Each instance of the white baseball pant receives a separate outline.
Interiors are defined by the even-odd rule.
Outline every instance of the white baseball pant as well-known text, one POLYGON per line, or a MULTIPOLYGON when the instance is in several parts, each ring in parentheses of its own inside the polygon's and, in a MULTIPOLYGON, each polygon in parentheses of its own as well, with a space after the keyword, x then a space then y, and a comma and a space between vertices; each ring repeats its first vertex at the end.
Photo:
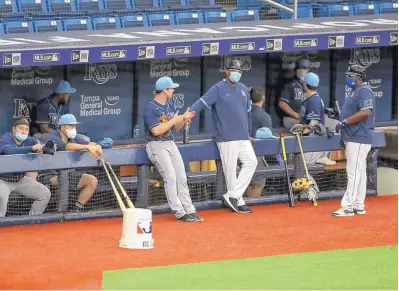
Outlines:
POLYGON ((366 195, 367 185, 367 156, 371 148, 371 144, 363 144, 351 142, 345 142, 345 151, 347 162, 346 166, 347 176, 347 188, 345 193, 342 199, 341 204, 342 208, 349 211, 354 211, 352 209, 363 210, 365 206, 364 203, 366 195))
POLYGON ((224 174, 226 182, 227 190, 226 194, 230 197, 238 199, 237 205, 240 206, 245 205, 243 195, 252 179, 252 178, 257 166, 257 159, 252 145, 249 140, 237 140, 239 141, 217 142, 217 146, 219 150, 224 174), (242 163, 241 170, 237 179, 237 162, 238 158, 242 163))

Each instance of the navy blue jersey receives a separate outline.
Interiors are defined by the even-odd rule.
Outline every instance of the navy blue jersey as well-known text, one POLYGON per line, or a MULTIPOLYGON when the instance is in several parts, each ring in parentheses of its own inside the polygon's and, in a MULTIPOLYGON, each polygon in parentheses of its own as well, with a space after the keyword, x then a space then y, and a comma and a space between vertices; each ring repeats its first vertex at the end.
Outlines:
POLYGON ((293 110, 298 113, 300 113, 302 102, 306 99, 306 95, 304 91, 303 90, 303 86, 301 82, 301 81, 294 77, 291 81, 286 83, 280 97, 280 100, 288 103, 293 110))
MULTIPOLYGON (((249 97, 249 90, 245 85, 239 82, 234 85, 228 81, 222 80, 210 88, 199 100, 205 105, 205 107, 212 110, 212 116, 215 126, 215 140, 219 142, 241 140, 248 140, 250 135, 251 123, 249 119, 249 113, 251 110, 251 101, 249 97)), ((195 105, 191 110, 196 111, 195 105)))
POLYGON ((353 89, 353 93, 346 99, 342 107, 341 113, 340 120, 341 121, 355 114, 361 110, 371 109, 372 113, 365 119, 355 124, 345 126, 341 130, 342 139, 346 141, 364 144, 372 144, 373 130, 374 129, 375 113, 374 107, 375 105, 375 101, 372 90, 367 83, 365 83, 353 89))
POLYGON ((300 119, 301 117, 300 123, 303 124, 309 124, 312 120, 316 120, 323 124, 325 124, 324 104, 322 99, 321 98, 318 93, 316 93, 311 96, 303 101, 301 106, 300 119))
POLYGON ((251 108, 251 120, 252 124, 251 137, 255 138, 257 130, 263 127, 268 127, 266 128, 272 129, 272 123, 270 115, 266 112, 261 107, 256 105, 252 105, 251 108))
MULTIPOLYGON (((3 134, 0 138, 0 154, 5 154, 5 149, 8 147, 26 148, 25 154, 31 152, 32 148, 32 146, 36 145, 38 142, 35 138, 31 137, 29 137, 19 145, 16 143, 11 132, 3 134)), ((23 173, 19 173, 1 174, 0 177, 1 180, 11 182, 15 182, 15 183, 19 181, 24 177, 25 173, 24 171, 23 173)))
POLYGON ((51 98, 55 95, 50 95, 50 96, 42 99, 38 102, 36 108, 37 114, 36 118, 36 122, 40 127, 40 124, 48 124, 49 127, 56 131, 59 118, 63 115, 69 113, 69 101, 64 104, 59 104, 58 106, 53 104, 51 98))
POLYGON ((159 136, 154 136, 150 130, 155 127, 164 122, 167 122, 172 119, 174 115, 173 106, 170 100, 169 100, 163 105, 154 100, 150 101, 144 111, 145 130, 146 134, 146 140, 150 141, 153 140, 174 140, 174 136, 171 129, 159 136))
POLYGON ((57 146, 57 151, 66 151, 66 145, 69 143, 73 143, 85 145, 89 144, 89 142, 85 140, 78 137, 76 137, 73 139, 68 139, 67 143, 63 141, 61 137, 61 134, 59 130, 56 131, 50 134, 45 137, 45 141, 50 140, 54 140, 57 146))

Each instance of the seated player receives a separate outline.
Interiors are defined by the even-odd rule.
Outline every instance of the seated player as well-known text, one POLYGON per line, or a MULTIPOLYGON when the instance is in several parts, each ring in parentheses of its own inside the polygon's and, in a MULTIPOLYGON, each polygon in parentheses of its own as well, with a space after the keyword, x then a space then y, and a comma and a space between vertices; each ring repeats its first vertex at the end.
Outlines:
MULTIPOLYGON (((43 213, 46 208, 51 196, 51 192, 46 186, 36 181, 37 172, 31 172, 27 173, 0 174, 0 217, 5 217, 6 213, 9 196, 11 192, 15 192, 29 198, 34 200, 30 210, 29 215, 39 215, 43 213)), ((28 136, 29 132, 29 122, 25 117, 20 117, 15 120, 12 127, 12 132, 5 133, 0 139, 0 154, 5 155, 25 154, 34 153, 42 153, 44 145, 34 138, 28 136)))
MULTIPOLYGON (((77 137, 77 130, 76 126, 78 123, 74 115, 70 114, 66 114, 61 116, 58 122, 58 130, 46 136, 46 140, 54 140, 57 145, 58 151, 83 151, 88 150, 92 155, 96 159, 102 156, 102 149, 101 145, 81 139, 82 138, 77 137)), ((70 182, 75 183, 71 188, 75 188, 80 191, 79 195, 74 207, 73 212, 79 212, 83 210, 85 205, 90 199, 94 193, 97 187, 98 181, 95 176, 87 174, 74 170, 69 170, 69 174, 70 182)), ((55 186, 58 185, 59 176, 56 176, 50 179, 51 184, 55 186)))
MULTIPOLYGON (((319 84, 319 77, 314 73, 310 72, 303 77, 301 79, 306 97, 301 106, 300 123, 303 124, 307 124, 313 126, 319 123, 325 125, 325 113, 324 104, 321 98, 317 92, 317 88, 319 84)), ((309 153, 305 153, 305 158, 307 163, 312 164, 318 163, 316 164, 333 165, 337 163, 328 158, 329 152, 311 152, 309 153)))
MULTIPOLYGON (((37 123, 40 131, 33 136, 41 140, 46 140, 48 135, 56 131, 57 129, 57 123, 60 117, 65 114, 69 114, 70 94, 76 93, 76 89, 71 87, 70 83, 61 79, 57 85, 53 93, 49 96, 39 100, 36 106, 36 125, 37 123)), ((79 138, 87 141, 91 140, 86 136, 81 134, 77 134, 78 139, 79 138)))

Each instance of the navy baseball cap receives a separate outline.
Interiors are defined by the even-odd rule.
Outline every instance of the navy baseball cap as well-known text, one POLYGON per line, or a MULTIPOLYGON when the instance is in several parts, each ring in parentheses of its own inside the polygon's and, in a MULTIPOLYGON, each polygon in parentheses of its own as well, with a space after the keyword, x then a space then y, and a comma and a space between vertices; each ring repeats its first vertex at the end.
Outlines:
POLYGON ((155 85, 156 90, 158 91, 166 89, 170 89, 170 88, 174 89, 180 86, 179 85, 179 84, 173 82, 171 78, 169 77, 162 77, 158 79, 155 85))
POLYGON ((76 89, 71 87, 70 83, 66 81, 62 80, 57 84, 57 86, 54 92, 57 94, 61 94, 66 93, 71 94, 76 92, 76 89))
POLYGON ((59 127, 60 126, 63 125, 73 125, 80 124, 80 122, 77 122, 76 117, 72 114, 66 114, 62 116, 61 116, 58 122, 59 127))
POLYGON ((309 73, 308 73, 303 77, 300 79, 302 80, 308 85, 314 87, 318 87, 319 83, 319 77, 315 73, 311 72, 309 73))

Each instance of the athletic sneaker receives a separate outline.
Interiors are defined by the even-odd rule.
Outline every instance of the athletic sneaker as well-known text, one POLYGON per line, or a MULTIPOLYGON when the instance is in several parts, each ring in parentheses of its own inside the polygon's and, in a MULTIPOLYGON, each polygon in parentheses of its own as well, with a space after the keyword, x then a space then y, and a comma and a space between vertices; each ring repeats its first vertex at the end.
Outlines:
POLYGON ((190 215, 190 216, 194 218, 199 222, 205 221, 204 220, 204 219, 196 214, 197 213, 188 214, 190 215))
POLYGON ((197 219, 193 217, 188 214, 185 214, 185 215, 177 219, 177 221, 184 222, 197 222, 197 219))
POLYGON ((332 213, 333 216, 341 217, 350 216, 354 216, 354 212, 352 211, 345 210, 342 208, 340 208, 340 209, 332 213))
POLYGON ((224 204, 228 207, 234 212, 240 212, 237 205, 238 201, 238 199, 234 198, 231 197, 226 194, 223 195, 223 200, 224 204))
POLYGON ((364 215, 366 214, 366 210, 364 209, 360 210, 356 209, 354 209, 354 212, 355 214, 364 215))
POLYGON ((251 207, 250 209, 247 205, 241 205, 243 206, 238 206, 239 212, 246 213, 252 213, 251 207))

